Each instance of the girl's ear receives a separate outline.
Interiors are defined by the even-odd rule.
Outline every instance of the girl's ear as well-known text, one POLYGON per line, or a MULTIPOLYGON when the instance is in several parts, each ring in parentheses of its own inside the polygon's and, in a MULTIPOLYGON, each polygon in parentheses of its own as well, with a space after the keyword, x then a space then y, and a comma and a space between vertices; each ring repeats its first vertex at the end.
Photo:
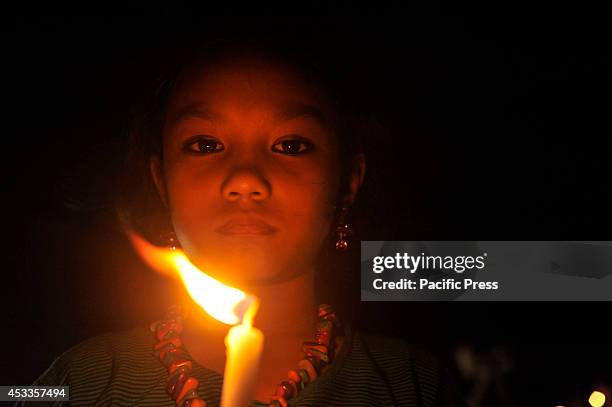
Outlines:
POLYGON ((343 202, 344 206, 349 207, 353 204, 360 189, 362 185, 365 176, 366 166, 366 160, 364 154, 360 153, 352 158, 350 163, 349 186, 349 190, 343 202))
POLYGON ((168 208, 168 202, 166 193, 167 193, 163 175, 161 161, 159 156, 155 155, 150 158, 150 169, 151 175, 155 184, 158 194, 163 203, 166 208, 168 208))

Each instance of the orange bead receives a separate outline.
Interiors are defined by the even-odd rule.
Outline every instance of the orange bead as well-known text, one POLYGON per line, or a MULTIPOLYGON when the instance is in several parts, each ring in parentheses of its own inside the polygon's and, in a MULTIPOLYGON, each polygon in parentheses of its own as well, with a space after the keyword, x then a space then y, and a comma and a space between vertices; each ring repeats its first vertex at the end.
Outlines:
POLYGON ((183 401, 184 397, 191 391, 197 391, 198 385, 199 385, 199 381, 195 378, 193 377, 189 377, 185 382, 177 398, 176 397, 177 405, 179 405, 180 406, 183 401))
POLYGON ((171 344, 176 348, 177 348, 182 346, 182 342, 180 338, 181 337, 176 336, 169 339, 163 340, 156 344, 154 348, 156 350, 158 350, 170 344, 171 344))
POLYGON ((319 318, 323 317, 332 312, 333 312, 333 308, 332 305, 328 304, 320 304, 318 308, 318 316, 319 318))
POLYGON ((179 368, 183 366, 188 369, 192 369, 192 362, 189 360, 180 359, 182 360, 177 360, 171 363, 168 370, 169 370, 169 374, 171 374, 179 368))
POLYGON ((174 348, 172 349, 167 349, 160 351, 159 358, 165 366, 169 366, 172 361, 181 359, 182 360, 189 360, 190 358, 187 352, 182 348, 174 348))
POLYGON ((318 344, 317 342, 305 342, 302 347, 302 351, 304 352, 307 350, 315 350, 321 353, 327 353, 328 349, 327 346, 318 344))
POLYGON ((179 376, 180 374, 189 372, 189 367, 187 366, 181 366, 172 373, 170 375, 170 372, 167 381, 169 382, 179 376))
POLYGON ((287 381, 283 381, 277 386, 275 395, 284 398, 288 400, 296 396, 298 391, 295 382, 291 380, 287 381))
POLYGON ((309 378, 311 382, 315 380, 318 376, 318 375, 314 367, 311 362, 305 359, 298 361, 298 367, 301 369, 305 370, 308 374, 309 378))
POLYGON ((179 334, 182 332, 183 328, 182 324, 180 324, 176 322, 171 322, 167 324, 166 324, 158 329, 156 332, 156 337, 158 341, 159 341, 163 340, 168 338, 165 337, 172 332, 171 331, 177 334, 179 334))
POLYGON ((298 383, 301 381, 301 377, 299 376, 298 372, 294 370, 290 370, 288 373, 288 378, 292 380, 297 383, 298 383))
POLYGON ((328 346, 330 341, 330 332, 326 331, 321 331, 316 334, 315 335, 315 339, 317 343, 321 345, 328 346))
MULTIPOLYGON (((178 378, 174 381, 174 385, 172 387, 172 393, 170 393, 170 398, 171 396, 173 400, 176 400, 183 390, 183 386, 189 377, 189 373, 185 373, 181 373, 178 378)), ((170 383, 167 384, 170 385, 170 383)))
POLYGON ((177 398, 176 401, 177 406, 180 406, 185 407, 185 404, 189 405, 188 401, 191 400, 196 399, 198 398, 198 394, 196 389, 191 389, 181 398, 177 398))
POLYGON ((328 353, 327 355, 328 349, 325 345, 320 345, 316 342, 305 342, 302 348, 303 353, 308 356, 311 356, 317 359, 327 363, 329 362, 328 353))
POLYGON ((166 390, 169 395, 174 396, 178 395, 180 393, 182 386, 188 377, 188 373, 184 371, 177 376, 171 375, 167 383, 166 390))
POLYGON ((275 392, 275 396, 284 397, 288 396, 287 395, 287 389, 281 385, 278 385, 276 388, 275 392))
POLYGON ((298 386, 296 381, 290 379, 289 381, 283 382, 284 384, 289 386, 291 390, 290 398, 296 397, 298 395, 299 391, 298 386))

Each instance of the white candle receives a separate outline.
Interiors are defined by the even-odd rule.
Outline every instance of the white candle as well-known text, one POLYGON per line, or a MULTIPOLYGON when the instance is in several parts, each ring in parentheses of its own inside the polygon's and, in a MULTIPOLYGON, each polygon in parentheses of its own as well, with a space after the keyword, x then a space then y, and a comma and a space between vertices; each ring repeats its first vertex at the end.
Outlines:
POLYGON ((251 405, 253 400, 255 380, 257 376, 264 339, 263 333, 252 325, 252 319, 256 311, 257 303, 251 305, 245 316, 243 323, 232 327, 225 338, 226 350, 226 360, 222 392, 221 407, 243 407, 251 405))

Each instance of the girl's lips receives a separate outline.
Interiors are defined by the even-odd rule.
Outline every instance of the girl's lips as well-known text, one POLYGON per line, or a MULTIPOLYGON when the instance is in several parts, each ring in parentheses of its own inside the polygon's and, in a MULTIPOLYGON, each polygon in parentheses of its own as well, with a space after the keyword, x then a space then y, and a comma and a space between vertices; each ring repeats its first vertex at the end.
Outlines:
POLYGON ((276 233, 277 229, 265 222, 254 218, 241 218, 239 219, 234 219, 224 224, 216 230, 218 234, 227 235, 270 235, 276 233))

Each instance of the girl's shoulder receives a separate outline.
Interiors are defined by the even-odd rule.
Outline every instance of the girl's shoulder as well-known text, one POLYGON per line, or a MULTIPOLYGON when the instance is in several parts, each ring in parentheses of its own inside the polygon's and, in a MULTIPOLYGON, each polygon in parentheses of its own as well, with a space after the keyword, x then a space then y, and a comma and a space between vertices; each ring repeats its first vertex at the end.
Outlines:
POLYGON ((430 352, 401 338, 358 331, 354 334, 351 353, 345 362, 345 372, 358 372, 363 377, 369 376, 368 385, 374 393, 388 394, 392 405, 436 406, 440 405, 457 406, 464 406, 463 402, 458 395, 453 378, 440 359, 435 356, 430 352))
POLYGON ((79 373, 104 372, 112 368, 112 365, 117 363, 118 359, 130 358, 135 362, 150 359, 151 347, 154 342, 146 327, 140 326, 128 330, 105 333, 87 339, 71 347, 56 358, 48 369, 34 383, 42 385, 49 381, 62 383, 79 376, 79 373))
MULTIPOLYGON (((69 386, 71 405, 92 405, 99 402, 106 402, 130 405, 138 400, 132 398, 149 391, 167 375, 165 369, 152 355, 152 347, 154 340, 146 327, 139 326, 128 330, 106 333, 85 340, 71 347, 56 358, 49 367, 33 384, 39 386, 69 386)), ((166 397, 162 392, 159 396, 160 401, 166 401, 166 397)))

